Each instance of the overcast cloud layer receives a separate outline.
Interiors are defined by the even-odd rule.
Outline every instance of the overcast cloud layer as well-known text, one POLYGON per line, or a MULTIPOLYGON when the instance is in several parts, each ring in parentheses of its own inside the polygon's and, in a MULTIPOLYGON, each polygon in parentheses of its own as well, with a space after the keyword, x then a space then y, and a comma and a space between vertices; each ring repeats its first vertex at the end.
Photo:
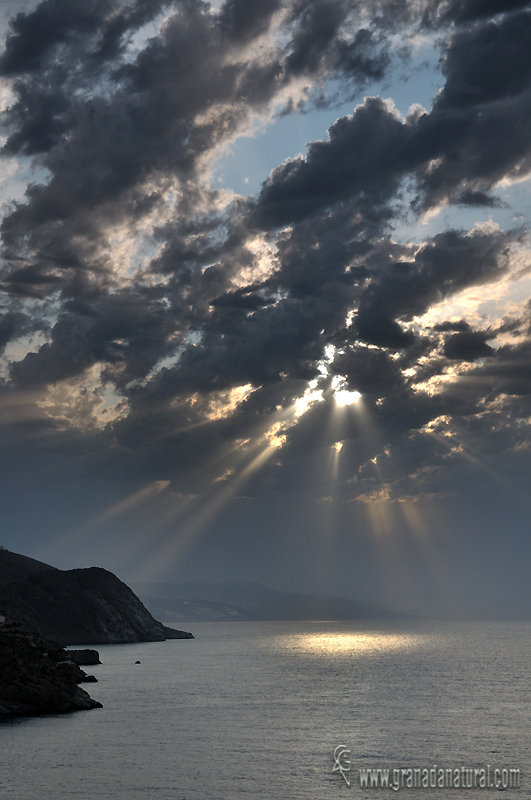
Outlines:
POLYGON ((0 60, 3 150, 1 372, 0 403, 4 545, 65 567, 99 563, 130 579, 253 578, 281 588, 358 596, 421 613, 528 615, 531 351, 530 256, 525 202, 531 168, 531 4, 517 1, 435 0, 354 2, 350 0, 228 0, 218 8, 195 0, 48 0, 14 9, 0 60), (300 154, 261 176, 256 195, 239 196, 214 178, 216 161, 241 136, 347 102, 352 106, 300 154), (436 48, 442 84, 429 109, 414 102, 403 116, 387 89, 397 72, 406 74, 419 48, 436 48))

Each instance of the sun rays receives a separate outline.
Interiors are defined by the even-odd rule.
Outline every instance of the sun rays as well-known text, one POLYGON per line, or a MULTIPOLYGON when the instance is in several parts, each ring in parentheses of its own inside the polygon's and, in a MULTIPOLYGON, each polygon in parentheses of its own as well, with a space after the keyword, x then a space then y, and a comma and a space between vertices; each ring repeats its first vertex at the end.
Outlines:
POLYGON ((158 547, 150 558, 145 563, 143 569, 143 580, 158 578, 163 573, 166 566, 178 557, 182 557, 187 546, 204 531, 207 526, 220 515, 227 506, 234 500, 235 496, 245 485, 266 463, 274 454, 276 450, 274 445, 270 444, 264 448, 238 473, 230 476, 223 488, 215 492, 207 498, 202 498, 201 507, 196 509, 182 524, 175 524, 165 537, 165 542, 158 547))
MULTIPOLYGON (((273 485, 277 468, 291 464, 297 475, 297 482, 290 490, 295 505, 305 503, 310 511, 307 544, 318 565, 316 584, 324 593, 333 581, 340 551, 350 543, 361 542, 371 556, 389 602, 413 608, 417 591, 415 576, 422 572, 438 596, 446 601, 456 591, 438 543, 444 524, 435 494, 432 498, 421 469, 411 475, 401 466, 378 423, 378 406, 374 399, 352 388, 344 375, 329 375, 334 353, 330 349, 321 363, 319 378, 310 380, 287 404, 259 417, 247 428, 244 436, 233 440, 213 435, 209 458, 189 479, 189 489, 179 487, 170 477, 147 483, 97 513, 83 525, 56 539, 51 549, 55 552, 70 548, 86 536, 103 538, 111 531, 119 531, 132 562, 143 556, 135 578, 139 580, 168 579, 177 564, 185 563, 191 552, 217 536, 224 536, 223 522, 241 502, 255 502, 264 479, 273 485), (311 453, 301 449, 300 429, 314 430, 311 453), (138 523, 145 519, 144 530, 138 523)), ((219 431, 257 399, 260 388, 246 384, 201 402, 206 416, 190 425, 212 426, 212 432, 219 431)), ((464 452, 469 460, 476 459, 468 448, 428 427, 417 434, 442 444, 453 459, 464 452)))

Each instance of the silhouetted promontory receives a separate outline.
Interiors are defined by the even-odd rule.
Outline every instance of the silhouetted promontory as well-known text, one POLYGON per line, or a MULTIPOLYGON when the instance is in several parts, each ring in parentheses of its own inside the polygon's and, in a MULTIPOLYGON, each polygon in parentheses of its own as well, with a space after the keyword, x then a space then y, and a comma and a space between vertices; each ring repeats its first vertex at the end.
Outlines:
POLYGON ((5 550, 0 550, 0 587, 0 614, 21 624, 24 630, 46 641, 55 641, 60 645, 106 644, 160 641, 171 638, 193 638, 191 633, 170 629, 154 619, 131 589, 110 572, 98 567, 64 571, 5 550), (9 578, 15 573, 19 576, 14 580, 9 578))

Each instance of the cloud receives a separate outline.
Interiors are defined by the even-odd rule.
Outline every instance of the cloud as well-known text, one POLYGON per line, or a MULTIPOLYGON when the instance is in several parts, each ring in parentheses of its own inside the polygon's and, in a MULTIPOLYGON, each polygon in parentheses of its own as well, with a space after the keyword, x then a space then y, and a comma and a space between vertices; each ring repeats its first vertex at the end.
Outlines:
POLYGON ((435 0, 429 0, 424 11, 425 17, 425 22, 438 25, 452 22, 460 24, 464 24, 517 10, 529 5, 528 0, 446 0, 442 2, 435 0))
POLYGON ((4 313, 0 318, 0 349, 4 349, 7 344, 24 330, 26 320, 22 314, 13 312, 4 313))
POLYGON ((418 206, 424 209, 445 202, 492 203, 485 194, 503 180, 517 180, 528 174, 531 168, 529 140, 520 122, 528 115, 531 101, 531 76, 527 55, 531 41, 531 11, 523 10, 494 21, 479 22, 472 27, 457 31, 448 39, 442 67, 447 82, 436 98, 431 113, 418 119, 422 144, 429 159, 419 170, 421 194, 418 206))
POLYGON ((507 247, 516 238, 516 234, 501 232, 489 232, 477 230, 470 233, 451 231, 439 234, 418 249, 413 260, 401 260, 386 267, 361 296, 356 324, 360 339, 370 344, 398 349, 411 345, 415 339, 412 331, 403 331, 396 318, 407 321, 423 315, 428 308, 463 288, 489 282, 501 277, 508 268, 507 247))
POLYGON ((369 222, 378 217, 385 219, 389 213, 388 202, 397 190, 404 171, 402 156, 403 146, 409 131, 380 97, 366 98, 365 103, 357 108, 353 115, 339 119, 330 127, 328 140, 310 143, 306 157, 288 161, 275 169, 264 183, 250 221, 266 229, 284 226, 302 221, 309 216, 341 203, 352 201, 355 210, 367 216, 369 222))
POLYGON ((327 2, 317 0, 311 4, 300 2, 293 3, 287 18, 292 34, 285 66, 286 79, 303 76, 322 76, 329 75, 363 84, 367 80, 382 79, 390 63, 390 59, 384 48, 378 48, 378 37, 367 27, 360 27, 349 37, 353 24, 357 23, 358 10, 345 0, 334 0, 327 2))
POLYGON ((281 9, 282 5, 281 0, 259 0, 251 4, 241 0, 227 0, 220 9, 219 24, 226 35, 233 41, 240 45, 244 45, 261 35, 267 33, 270 27, 273 15, 281 9))
POLYGON ((472 361, 492 355, 493 349, 486 343, 493 335, 489 332, 476 331, 455 333, 446 340, 443 352, 446 357, 452 359, 457 359, 463 361, 472 361))
POLYGON ((279 226, 298 221, 336 203, 357 200, 357 211, 367 214, 390 214, 387 201, 398 191, 407 175, 415 178, 418 193, 412 205, 423 213, 446 203, 496 207, 504 203, 488 193, 502 180, 517 180, 528 174, 531 168, 529 140, 519 121, 528 117, 531 95, 527 53, 531 44, 531 11, 522 11, 495 21, 482 22, 471 28, 457 31, 447 41, 442 67, 447 82, 436 97, 431 113, 414 112, 404 121, 380 98, 368 98, 351 116, 339 120, 329 129, 329 140, 310 144, 307 157, 291 160, 274 170, 261 189, 254 215, 260 226, 279 226))

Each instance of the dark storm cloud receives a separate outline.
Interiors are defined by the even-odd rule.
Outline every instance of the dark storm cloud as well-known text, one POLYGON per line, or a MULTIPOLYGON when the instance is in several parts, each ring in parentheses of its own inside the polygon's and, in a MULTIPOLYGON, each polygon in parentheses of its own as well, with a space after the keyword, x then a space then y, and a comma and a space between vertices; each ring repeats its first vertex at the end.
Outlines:
POLYGON ((472 29, 454 33, 450 39, 442 65, 446 80, 444 89, 435 102, 438 110, 449 108, 455 109, 491 103, 497 100, 506 100, 528 90, 531 79, 531 66, 527 57, 531 41, 531 11, 524 11, 495 22, 491 21, 476 25, 472 29))
POLYGON ((369 274, 368 268, 358 263, 362 257, 371 251, 370 229, 364 220, 357 219, 352 213, 351 207, 337 208, 331 212, 305 221, 277 237, 277 255, 279 270, 270 278, 270 285, 276 284, 282 291, 289 291, 292 298, 318 297, 328 284, 342 289, 346 306, 360 293, 355 287, 363 285, 369 274))
POLYGON ((213 300, 211 305, 218 308, 227 307, 225 308, 245 309, 249 311, 253 311, 275 302, 278 299, 273 295, 267 293, 267 281, 262 284, 257 284, 246 286, 240 289, 223 294, 213 300))
MULTIPOLYGON (((248 107, 269 102, 277 89, 279 75, 285 83, 295 63, 308 73, 333 74, 329 43, 342 48, 346 40, 339 33, 349 14, 348 4, 338 2, 327 8, 327 27, 322 24, 323 7, 294 5, 289 12, 293 30, 285 63, 279 58, 260 66, 248 62, 236 67, 222 63, 228 49, 216 34, 215 18, 201 13, 201 5, 186 4, 168 21, 159 38, 150 41, 134 62, 122 65, 107 77, 121 81, 110 96, 107 91, 86 101, 74 100, 74 93, 88 81, 94 67, 87 54, 84 68, 70 37, 83 37, 94 48, 94 36, 113 26, 132 32, 145 18, 145 6, 127 9, 96 3, 82 15, 64 15, 59 26, 52 26, 56 7, 42 3, 33 14, 20 16, 5 54, 7 72, 29 70, 22 57, 26 41, 39 24, 56 31, 48 46, 45 70, 14 85, 19 99, 7 114, 6 123, 12 131, 6 145, 7 152, 45 153, 40 162, 53 174, 49 183, 28 188, 28 203, 18 205, 2 224, 8 256, 33 251, 40 257, 25 267, 13 266, 12 289, 40 296, 63 282, 70 294, 79 294, 106 283, 107 266, 99 256, 102 224, 113 214, 117 221, 155 208, 160 198, 152 194, 148 204, 139 185, 151 175, 164 173, 190 179, 201 155, 232 134, 248 117, 248 107), (219 111, 212 123, 193 124, 194 115, 216 102, 229 103, 231 109, 219 111), (60 60, 54 56, 59 38, 65 51, 60 60), (70 76, 64 67, 69 58, 77 66, 70 76), (79 278, 80 270, 91 271, 91 280, 79 278), (66 243, 76 238, 76 254, 66 243)), ((526 86, 525 54, 529 43, 529 14, 501 22, 499 35, 483 28, 457 35, 451 40, 445 60, 448 82, 432 113, 403 125, 378 99, 370 100, 349 119, 339 120, 330 130, 330 141, 313 143, 305 160, 292 161, 272 172, 247 223, 268 227, 284 226, 337 203, 356 200, 356 210, 376 224, 392 216, 388 206, 405 175, 417 168, 422 189, 429 202, 438 202, 445 193, 460 203, 494 205, 498 202, 476 187, 462 186, 463 174, 470 176, 470 160, 488 161, 480 146, 468 160, 460 157, 456 173, 455 159, 444 155, 462 146, 462 129, 473 130, 466 120, 448 119, 448 110, 463 107, 455 75, 464 75, 474 99, 483 87, 474 88, 482 74, 481 62, 495 65, 496 81, 489 82, 485 101, 492 101, 496 91, 509 95, 526 86), (501 44, 514 39, 516 46, 500 61, 501 44), (436 168, 424 166, 435 158, 442 159, 436 168)), ((222 31, 241 23, 240 36, 256 35, 266 29, 277 5, 265 3, 246 13, 235 3, 222 7, 222 31)), ((474 143, 486 138, 477 130, 474 143)))
POLYGON ((155 17, 162 9, 172 4, 171 0, 138 1, 121 3, 111 0, 94 0, 81 5, 62 0, 47 0, 28 13, 20 13, 10 22, 11 34, 7 37, 5 50, 0 59, 0 75, 20 78, 13 86, 19 101, 6 113, 7 126, 18 128, 7 140, 5 152, 32 155, 50 150, 70 129, 71 93, 77 81, 79 87, 87 84, 87 79, 98 80, 98 67, 103 61, 115 59, 135 31, 155 17))
POLYGON ((531 152, 529 139, 523 120, 528 118, 531 108, 531 71, 528 55, 531 45, 531 11, 522 11, 494 21, 481 22, 450 37, 441 67, 446 78, 445 86, 437 96, 431 114, 420 117, 418 145, 424 148, 426 164, 418 169, 421 194, 419 205, 423 210, 444 201, 493 204, 486 195, 503 177, 518 178, 526 174, 531 167, 531 152))
MULTIPOLYGON (((177 365, 153 382, 163 394, 186 391, 212 391, 250 382, 256 385, 279 381, 282 374, 295 381, 316 377, 316 363, 322 355, 323 342, 335 340, 337 332, 342 330, 346 314, 360 294, 361 288, 369 273, 366 268, 352 265, 353 260, 363 255, 370 246, 358 240, 360 227, 344 209, 338 209, 316 223, 303 223, 278 238, 276 255, 278 270, 263 282, 249 285, 235 291, 225 291, 226 280, 234 266, 234 259, 239 259, 242 269, 253 264, 249 251, 232 251, 229 255, 230 268, 212 267, 197 275, 190 273, 186 286, 187 302, 193 299, 195 310, 201 309, 201 299, 212 298, 196 321, 202 332, 201 340, 184 350, 177 365)), ((180 272, 175 279, 184 288, 180 272)))
POLYGON ((495 206, 501 201, 486 194, 505 175, 519 176, 529 170, 531 154, 526 128, 520 121, 528 118, 531 109, 529 52, 531 48, 531 12, 521 12, 456 33, 449 40, 443 62, 443 71, 447 80, 430 114, 414 114, 405 126, 377 98, 370 99, 349 118, 339 120, 329 131, 330 141, 310 144, 306 159, 290 161, 273 172, 260 193, 256 215, 262 225, 282 225, 299 220, 315 211, 361 193, 365 203, 382 205, 382 196, 394 194, 403 175, 413 172, 418 177, 420 193, 416 204, 424 210, 448 200, 457 204, 495 206))
POLYGON ((311 143, 306 159, 292 160, 274 170, 260 192, 254 217, 263 226, 280 226, 299 221, 308 215, 339 202, 358 197, 359 211, 382 213, 386 199, 395 193, 406 175, 416 175, 419 192, 415 205, 424 210, 446 201, 473 206, 497 206, 502 202, 487 193, 504 176, 517 177, 529 171, 531 152, 526 128, 521 121, 528 118, 531 110, 531 69, 528 56, 531 46, 531 12, 524 11, 503 18, 496 22, 485 22, 454 34, 448 41, 443 62, 446 83, 429 114, 415 113, 403 124, 379 98, 371 98, 350 117, 339 120, 329 129, 329 141, 311 143))
POLYGON ((370 217, 374 215, 384 219, 389 215, 388 203, 396 191, 406 168, 404 161, 404 143, 409 131, 394 114, 390 113, 382 98, 369 98, 352 116, 339 119, 329 128, 329 140, 310 143, 306 158, 293 159, 276 168, 263 185, 254 210, 251 215, 251 221, 265 228, 278 227, 301 221, 309 216, 339 203, 356 200, 356 209, 370 217))
POLYGON ((12 365, 12 375, 17 384, 24 387, 51 383, 80 374, 88 367, 100 362, 105 368, 104 376, 119 387, 135 379, 144 378, 157 361, 168 352, 167 339, 175 331, 175 321, 165 306, 155 297, 150 300, 146 295, 136 295, 132 293, 123 293, 100 301, 97 306, 84 305, 77 302, 67 304, 68 311, 60 315, 51 332, 51 341, 41 346, 37 352, 27 354, 24 359, 12 365))
POLYGON ((493 338, 491 332, 473 331, 455 333, 446 339, 443 351, 445 356, 450 359, 455 359, 463 361, 472 361, 490 356, 494 351, 487 343, 489 339, 493 338))
POLYGON ((282 6, 282 0, 256 0, 250 3, 245 0, 227 0, 220 9, 219 24, 229 38, 239 44, 244 44, 262 34, 267 32, 271 23, 271 18, 282 6))
POLYGON ((467 332, 471 330, 470 324, 463 320, 458 321, 460 322, 451 322, 449 321, 435 325, 433 329, 436 331, 445 332, 451 331, 460 332, 467 332))
POLYGON ((442 0, 429 0, 424 13, 424 22, 428 24, 443 24, 451 22, 462 24, 470 23, 482 19, 513 11, 529 5, 529 0, 442 0))
POLYGON ((334 0, 326 2, 316 0, 310 4, 298 1, 293 4, 287 19, 287 24, 292 32, 285 68, 286 78, 316 75, 330 75, 361 83, 367 80, 382 79, 391 60, 385 49, 378 49, 378 40, 368 28, 358 29, 353 37, 341 36, 342 28, 351 21, 354 12, 358 12, 357 6, 343 0, 334 0))
POLYGON ((53 382, 80 374, 88 367, 94 364, 96 360, 89 345, 82 327, 77 325, 73 319, 65 316, 57 322, 52 331, 52 342, 41 347, 37 353, 28 353, 22 361, 12 365, 12 374, 17 383, 21 386, 44 383, 53 382))
POLYGON ((248 316, 247 309, 222 306, 216 308, 212 318, 205 327, 205 331, 200 343, 189 347, 184 351, 176 367, 163 373, 153 384, 157 391, 170 396, 184 392, 221 390, 248 383, 259 385, 279 380, 282 371, 297 379, 311 379, 317 374, 315 365, 322 355, 322 344, 320 333, 324 326, 334 327, 342 317, 344 299, 340 288, 331 287, 319 298, 310 298, 305 302, 290 300, 261 309, 248 316))
POLYGON ((506 205, 498 198, 490 196, 483 192, 470 190, 465 190, 460 194, 456 195, 454 200, 455 204, 474 207, 491 207, 489 208, 503 207, 506 205))
POLYGON ((25 317, 19 313, 8 312, 0 316, 0 350, 3 350, 8 343, 18 335, 24 327, 25 317))
POLYGON ((508 269, 507 247, 517 237, 517 233, 493 232, 476 232, 472 235, 456 231, 449 231, 438 235, 419 249, 413 261, 396 262, 384 269, 382 276, 377 276, 361 297, 356 323, 359 338, 370 344, 397 349, 409 346, 414 340, 413 334, 402 330, 396 319, 407 321, 426 312, 431 305, 464 288, 488 282, 502 275, 508 269))
POLYGON ((153 19, 164 9, 180 5, 179 0, 94 0, 74 5, 68 0, 44 0, 33 10, 26 13, 18 13, 10 22, 10 31, 6 41, 5 50, 0 59, 0 75, 17 76, 48 68, 62 44, 83 51, 89 48, 89 55, 94 66, 103 61, 116 58, 134 32, 153 19))
POLYGON ((449 41, 443 63, 446 83, 429 114, 415 113, 403 124, 379 98, 370 98, 350 117, 339 120, 329 129, 329 141, 311 143, 306 159, 294 159, 275 169, 262 188, 254 215, 257 223, 266 227, 286 225, 339 202, 357 197, 359 210, 366 213, 382 213, 388 199, 395 193, 406 175, 416 175, 419 193, 415 205, 422 211, 449 200, 458 204, 496 207, 502 201, 486 194, 503 177, 517 177, 527 173, 531 165, 531 150, 526 126, 522 123, 531 113, 531 69, 528 56, 531 46, 531 12, 522 12, 494 22, 482 23, 453 35, 449 41))

